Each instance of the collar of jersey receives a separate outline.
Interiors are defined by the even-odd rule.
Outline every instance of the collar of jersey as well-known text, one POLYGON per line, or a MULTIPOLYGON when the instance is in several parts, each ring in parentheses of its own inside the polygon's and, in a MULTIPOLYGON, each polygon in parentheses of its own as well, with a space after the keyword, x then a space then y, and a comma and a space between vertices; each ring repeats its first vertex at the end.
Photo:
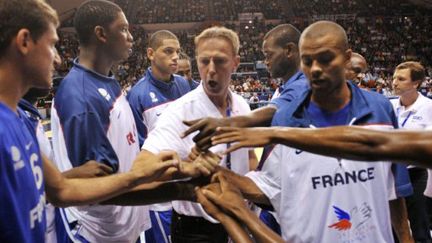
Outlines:
POLYGON ((414 103, 407 109, 401 105, 400 101, 400 97, 398 100, 396 109, 398 116, 400 112, 404 113, 408 112, 415 113, 416 113, 423 104, 424 102, 424 98, 428 99, 427 98, 423 96, 419 91, 418 93, 418 97, 414 103))
MULTIPOLYGON (((346 81, 351 91, 351 107, 349 119, 350 120, 354 119, 354 121, 359 120, 373 112, 370 106, 374 104, 372 104, 365 99, 364 95, 360 89, 356 86, 351 83, 352 82, 346 81)), ((312 91, 309 87, 309 90, 303 93, 296 99, 292 101, 292 105, 284 109, 288 109, 287 113, 289 117, 293 117, 299 124, 303 124, 305 126, 309 126, 310 122, 305 116, 305 112, 304 109, 307 104, 310 100, 310 96, 312 91)), ((353 125, 352 122, 350 122, 350 125, 353 125)))
POLYGON ((170 89, 173 83, 174 77, 175 76, 171 75, 170 80, 169 82, 161 81, 155 78, 152 73, 151 67, 150 66, 147 70, 147 73, 149 76, 150 83, 151 81, 153 85, 161 89, 166 90, 170 89))
POLYGON ((279 89, 279 92, 281 92, 289 85, 293 83, 291 82, 293 82, 300 79, 305 79, 305 74, 304 76, 303 72, 299 71, 296 73, 287 80, 285 82, 279 89))
POLYGON ((113 81, 117 82, 117 81, 111 71, 110 70, 109 76, 106 76, 89 69, 88 69, 83 66, 79 64, 79 60, 77 57, 73 62, 75 68, 81 69, 90 74, 93 76, 94 76, 100 80, 105 80, 111 82, 113 81))

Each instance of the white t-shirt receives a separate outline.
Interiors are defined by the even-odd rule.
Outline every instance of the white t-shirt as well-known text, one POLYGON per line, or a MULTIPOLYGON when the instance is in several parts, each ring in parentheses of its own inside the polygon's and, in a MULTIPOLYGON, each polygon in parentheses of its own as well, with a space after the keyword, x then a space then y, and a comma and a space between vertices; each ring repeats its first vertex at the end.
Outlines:
MULTIPOLYGON (((55 222, 55 209, 53 205, 49 203, 48 202, 45 206, 46 210, 46 215, 47 227, 45 235, 45 241, 48 242, 57 242, 55 222)), ((42 124, 40 120, 37 125, 36 132, 37 138, 42 155, 43 153, 49 159, 54 162, 54 154, 52 150, 50 142, 46 136, 45 137, 45 132, 42 124)))
MULTIPOLYGON (((222 115, 205 93, 201 84, 194 90, 173 102, 168 106, 160 116, 155 127, 149 134, 142 148, 153 153, 158 153, 164 150, 173 150, 177 152, 182 159, 186 159, 191 150, 194 145, 192 138, 198 133, 196 132, 183 139, 179 137, 188 127, 181 122, 185 120, 192 120, 207 117, 213 117, 222 118, 222 115)), ((198 216, 203 217, 212 222, 217 222, 213 218, 206 214, 200 204, 184 201, 173 201, 173 207, 177 213, 190 216, 198 216)), ((241 149, 231 153, 231 170, 239 174, 243 175, 247 173, 249 169, 249 157, 247 149, 241 149)), ((247 114, 250 110, 249 106, 242 97, 229 91, 232 98, 231 103, 231 116, 242 115, 247 114)), ((225 151, 228 146, 222 143, 221 145, 213 146, 210 150, 215 153, 225 151)), ((226 166, 226 155, 221 161, 221 166, 226 166)))
POLYGON ((254 171, 247 174, 264 193, 268 197, 280 219, 281 228, 283 239, 290 242, 393 242, 388 201, 396 197, 392 172, 390 163, 380 162, 374 163, 356 162, 313 154, 281 145, 276 145, 265 162, 262 171, 254 171))
MULTIPOLYGON (((432 100, 424 96, 420 92, 418 97, 416 101, 407 109, 401 105, 399 98, 391 100, 393 106, 397 116, 399 124, 400 129, 413 130, 422 131, 420 130, 425 130, 432 125, 432 100)), ((428 169, 428 180, 426 188, 424 194, 429 197, 432 197, 432 171, 428 169)))

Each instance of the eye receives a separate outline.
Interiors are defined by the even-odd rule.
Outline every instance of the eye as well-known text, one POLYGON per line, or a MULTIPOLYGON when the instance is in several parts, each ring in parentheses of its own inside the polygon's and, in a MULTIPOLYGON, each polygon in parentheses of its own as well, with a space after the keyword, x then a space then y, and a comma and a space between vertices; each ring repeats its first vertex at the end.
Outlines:
POLYGON ((199 61, 202 65, 208 65, 210 61, 208 58, 200 58, 199 61))
POLYGON ((226 59, 222 58, 214 58, 214 61, 215 65, 222 65, 226 63, 228 61, 226 59))
POLYGON ((333 60, 334 56, 330 55, 324 55, 322 56, 321 56, 318 58, 318 62, 322 64, 327 64, 331 62, 333 60))
POLYGON ((307 66, 311 66, 312 62, 312 59, 308 57, 302 57, 302 61, 303 65, 307 66))

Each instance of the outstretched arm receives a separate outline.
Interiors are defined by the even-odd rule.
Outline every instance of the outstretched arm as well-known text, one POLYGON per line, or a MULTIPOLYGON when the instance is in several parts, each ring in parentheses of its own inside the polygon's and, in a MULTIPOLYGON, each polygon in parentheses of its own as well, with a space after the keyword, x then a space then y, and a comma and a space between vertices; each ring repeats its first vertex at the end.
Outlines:
POLYGON ((213 145, 231 142, 229 143, 238 142, 230 146, 227 152, 233 151, 242 147, 262 146, 266 144, 274 143, 282 144, 314 153, 348 159, 368 161, 388 160, 397 162, 410 163, 425 167, 432 168, 432 163, 429 161, 432 156, 432 132, 428 131, 421 131, 417 132, 407 131, 380 131, 357 127, 340 126, 327 128, 314 129, 278 127, 264 128, 218 128, 219 135, 212 138, 213 145))
POLYGON ((184 121, 184 124, 190 126, 182 135, 182 137, 185 137, 196 131, 200 132, 194 136, 193 140, 198 148, 202 151, 206 150, 212 146, 211 142, 211 138, 216 132, 216 128, 221 126, 230 127, 246 127, 265 126, 269 126, 271 122, 273 116, 277 108, 273 106, 267 106, 262 108, 257 109, 247 114, 247 115, 222 118, 214 118, 210 117, 191 121, 184 121))
MULTIPOLYGON (((96 203, 118 195, 127 191, 142 183, 147 183, 158 179, 168 168, 177 166, 179 161, 175 158, 177 154, 170 152, 164 152, 150 157, 143 161, 142 154, 139 154, 133 164, 132 168, 129 172, 94 178, 81 178, 69 179, 63 176, 53 164, 47 158, 43 156, 43 173, 45 180, 45 188, 48 200, 54 205, 63 207, 75 205, 84 205, 96 203)), ((39 173, 42 177, 42 170, 38 169, 35 173, 39 173)))
POLYGON ((213 189, 216 187, 206 187, 201 190, 208 200, 231 215, 249 230, 252 235, 253 235, 256 242, 284 242, 280 237, 263 223, 253 212, 249 210, 243 198, 239 189, 234 186, 222 175, 215 176, 213 180, 219 182, 220 187, 220 191, 213 189))
POLYGON ((204 210, 219 221, 223 225, 231 239, 236 243, 243 243, 254 242, 250 238, 246 230, 242 226, 239 221, 225 213, 224 213, 222 209, 207 199, 206 197, 200 189, 197 189, 196 192, 198 202, 203 206, 204 210))

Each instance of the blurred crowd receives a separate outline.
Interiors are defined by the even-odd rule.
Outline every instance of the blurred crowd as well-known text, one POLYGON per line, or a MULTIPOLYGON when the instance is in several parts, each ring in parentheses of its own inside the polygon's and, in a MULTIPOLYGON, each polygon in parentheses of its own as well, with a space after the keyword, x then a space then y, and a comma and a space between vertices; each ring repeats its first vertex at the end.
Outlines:
MULTIPOLYGON (((241 62, 249 65, 241 65, 232 81, 232 89, 248 98, 255 92, 261 100, 268 99, 270 95, 279 85, 280 81, 271 79, 266 71, 258 65, 264 59, 261 49, 264 34, 275 26, 267 19, 279 19, 283 22, 290 23, 302 30, 309 24, 315 20, 311 16, 318 18, 332 18, 346 29, 352 49, 365 57, 368 63, 368 68, 363 78, 362 87, 390 95, 392 94, 391 83, 394 67, 399 63, 410 60, 420 61, 426 68, 428 77, 432 75, 432 46, 430 41, 432 37, 432 19, 430 15, 424 15, 418 7, 413 8, 410 4, 403 0, 393 1, 387 0, 373 1, 369 0, 357 1, 347 1, 337 0, 325 1, 317 0, 309 1, 291 0, 288 7, 284 1, 269 1, 261 0, 257 1, 245 0, 236 1, 222 0, 211 1, 203 0, 182 0, 166 1, 144 0, 135 1, 123 0, 116 0, 118 4, 122 5, 132 24, 131 31, 134 37, 134 43, 133 52, 129 59, 119 64, 113 71, 126 91, 138 80, 143 76, 149 64, 146 55, 147 40, 150 34, 144 30, 140 24, 178 22, 201 22, 209 19, 221 21, 217 22, 239 33, 241 45, 240 52, 241 62), (258 12, 263 13, 264 18, 256 17, 248 22, 234 21, 238 20, 238 14, 246 12, 253 13, 258 12), (398 5, 389 12, 388 6, 395 6, 398 5)), ((73 58, 77 56, 78 50, 78 43, 74 33, 60 31, 60 40, 58 47, 63 62, 58 69, 58 75, 63 76, 71 66, 73 58)), ((193 38, 202 29, 191 29, 176 32, 184 52, 194 59, 193 38)), ((432 94, 430 78, 426 79, 423 92, 432 94)), ((193 65, 193 78, 200 79, 196 67, 193 65)))

